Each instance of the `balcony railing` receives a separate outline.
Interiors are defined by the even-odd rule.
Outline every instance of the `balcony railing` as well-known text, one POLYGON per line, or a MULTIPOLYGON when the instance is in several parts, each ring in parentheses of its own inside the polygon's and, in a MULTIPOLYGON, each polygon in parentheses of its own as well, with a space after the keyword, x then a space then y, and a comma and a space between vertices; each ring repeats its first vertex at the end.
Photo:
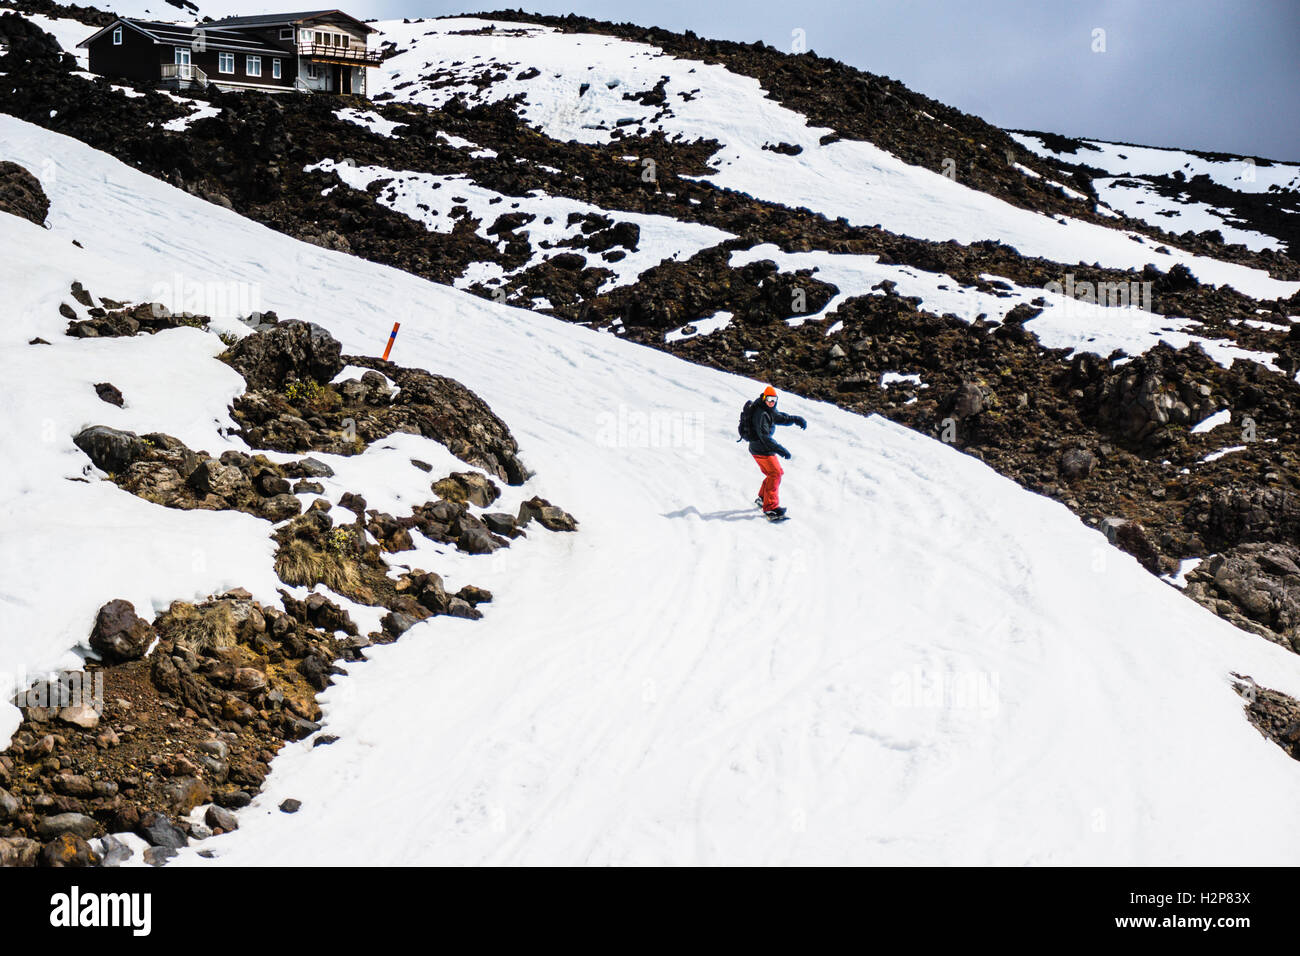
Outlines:
POLYGON ((206 73, 198 67, 192 64, 173 64, 161 64, 161 79, 166 80, 174 80, 180 83, 192 83, 205 88, 208 82, 206 73))
POLYGON ((298 55, 318 61, 371 67, 378 66, 382 59, 380 50, 371 50, 361 46, 347 47, 311 43, 298 45, 298 55))

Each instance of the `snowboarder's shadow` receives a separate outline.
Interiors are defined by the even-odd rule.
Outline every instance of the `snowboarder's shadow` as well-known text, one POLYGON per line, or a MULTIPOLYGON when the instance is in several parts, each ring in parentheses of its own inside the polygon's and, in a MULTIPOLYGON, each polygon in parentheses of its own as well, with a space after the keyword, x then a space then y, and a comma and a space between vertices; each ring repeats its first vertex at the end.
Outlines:
POLYGON ((684 518, 693 516, 705 520, 712 520, 735 521, 760 519, 764 517, 762 513, 753 508, 739 509, 728 511, 719 511, 708 513, 703 513, 693 506, 689 506, 678 511, 662 514, 667 518, 684 518))

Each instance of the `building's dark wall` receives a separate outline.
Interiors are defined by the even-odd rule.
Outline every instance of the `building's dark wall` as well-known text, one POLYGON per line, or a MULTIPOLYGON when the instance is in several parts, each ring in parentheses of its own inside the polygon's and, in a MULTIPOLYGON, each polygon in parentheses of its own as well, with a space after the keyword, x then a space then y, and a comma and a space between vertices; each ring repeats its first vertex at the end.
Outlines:
POLYGON ((157 81, 159 77, 155 57, 155 46, 153 41, 129 27, 123 26, 122 45, 113 46, 111 30, 88 46, 90 72, 110 77, 126 78, 146 82, 157 81))

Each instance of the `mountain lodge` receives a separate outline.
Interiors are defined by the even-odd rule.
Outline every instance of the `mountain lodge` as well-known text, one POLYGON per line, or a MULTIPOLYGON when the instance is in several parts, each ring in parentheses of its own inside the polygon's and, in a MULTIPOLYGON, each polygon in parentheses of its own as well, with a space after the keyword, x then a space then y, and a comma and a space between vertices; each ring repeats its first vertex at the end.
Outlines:
POLYGON ((366 95, 366 68, 379 65, 381 52, 367 48, 368 35, 378 32, 367 24, 336 9, 305 12, 236 17, 190 25, 119 18, 77 45, 88 50, 91 73, 157 84, 168 89, 204 88, 210 83, 223 90, 251 89, 272 92, 321 92, 366 95))

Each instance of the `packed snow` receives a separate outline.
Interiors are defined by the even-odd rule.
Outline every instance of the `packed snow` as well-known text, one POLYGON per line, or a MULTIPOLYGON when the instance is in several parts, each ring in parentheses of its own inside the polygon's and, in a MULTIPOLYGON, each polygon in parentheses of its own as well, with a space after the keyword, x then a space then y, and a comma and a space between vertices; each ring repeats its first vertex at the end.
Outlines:
POLYGON ((1222 409, 1212 414, 1202 421, 1193 426, 1189 431, 1193 434, 1206 433, 1223 424, 1229 423, 1231 419, 1231 409, 1222 409))
POLYGON ((396 136, 396 131, 407 125, 385 119, 382 115, 372 110, 361 110, 354 108, 345 108, 335 111, 334 115, 338 118, 362 127, 387 138, 392 138, 396 136))
POLYGON ((689 338, 706 336, 729 326, 733 318, 733 313, 721 311, 711 316, 700 319, 680 328, 665 333, 664 340, 669 343, 689 338))
MULTIPOLYGON (((267 308, 323 323, 355 354, 380 351, 394 316, 404 318, 393 359, 460 378, 510 424, 536 477, 512 494, 543 494, 580 518, 577 535, 534 533, 511 548, 452 568, 498 595, 478 623, 435 617, 354 665, 322 696, 330 747, 288 743, 236 832, 183 851, 174 865, 451 864, 1295 864, 1300 838, 1284 809, 1300 800, 1295 762, 1248 725, 1230 671, 1300 696, 1300 658, 1219 619, 1149 574, 1057 503, 1028 493, 970 456, 882 419, 786 395, 780 407, 808 418, 809 430, 782 436, 793 452, 782 494, 794 520, 772 527, 750 505, 760 474, 734 437, 735 410, 760 384, 286 237, 164 184, 70 139, 0 116, 0 153, 38 173, 53 202, 49 229, 0 215, 9 319, 0 329, 4 365, 3 516, 0 670, 7 674, 66 665, 104 600, 128 596, 144 612, 236 584, 273 601, 269 526, 247 515, 163 510, 94 478, 70 437, 88 422, 170 432, 212 452, 238 444, 219 434, 239 376, 213 358, 223 343, 193 328, 122 340, 69 340, 57 310, 74 278, 101 294, 144 301, 179 269, 195 282, 256 284, 267 308), (91 384, 108 378, 125 392, 124 410, 99 402, 91 384), (394 837, 380 841, 367 823, 379 811, 394 837), (288 796, 304 801, 292 817, 275 809, 288 796)), ((412 436, 393 436, 390 461, 353 459, 364 495, 402 492, 394 465, 412 436)))
POLYGON ((1093 181, 1099 197, 1112 208, 1129 217, 1142 220, 1174 234, 1218 230, 1227 244, 1239 243, 1254 251, 1269 249, 1285 251, 1284 243, 1273 237, 1232 224, 1235 220, 1231 211, 1218 209, 1192 199, 1185 194, 1173 199, 1163 196, 1149 183, 1129 177, 1101 177, 1093 181))

